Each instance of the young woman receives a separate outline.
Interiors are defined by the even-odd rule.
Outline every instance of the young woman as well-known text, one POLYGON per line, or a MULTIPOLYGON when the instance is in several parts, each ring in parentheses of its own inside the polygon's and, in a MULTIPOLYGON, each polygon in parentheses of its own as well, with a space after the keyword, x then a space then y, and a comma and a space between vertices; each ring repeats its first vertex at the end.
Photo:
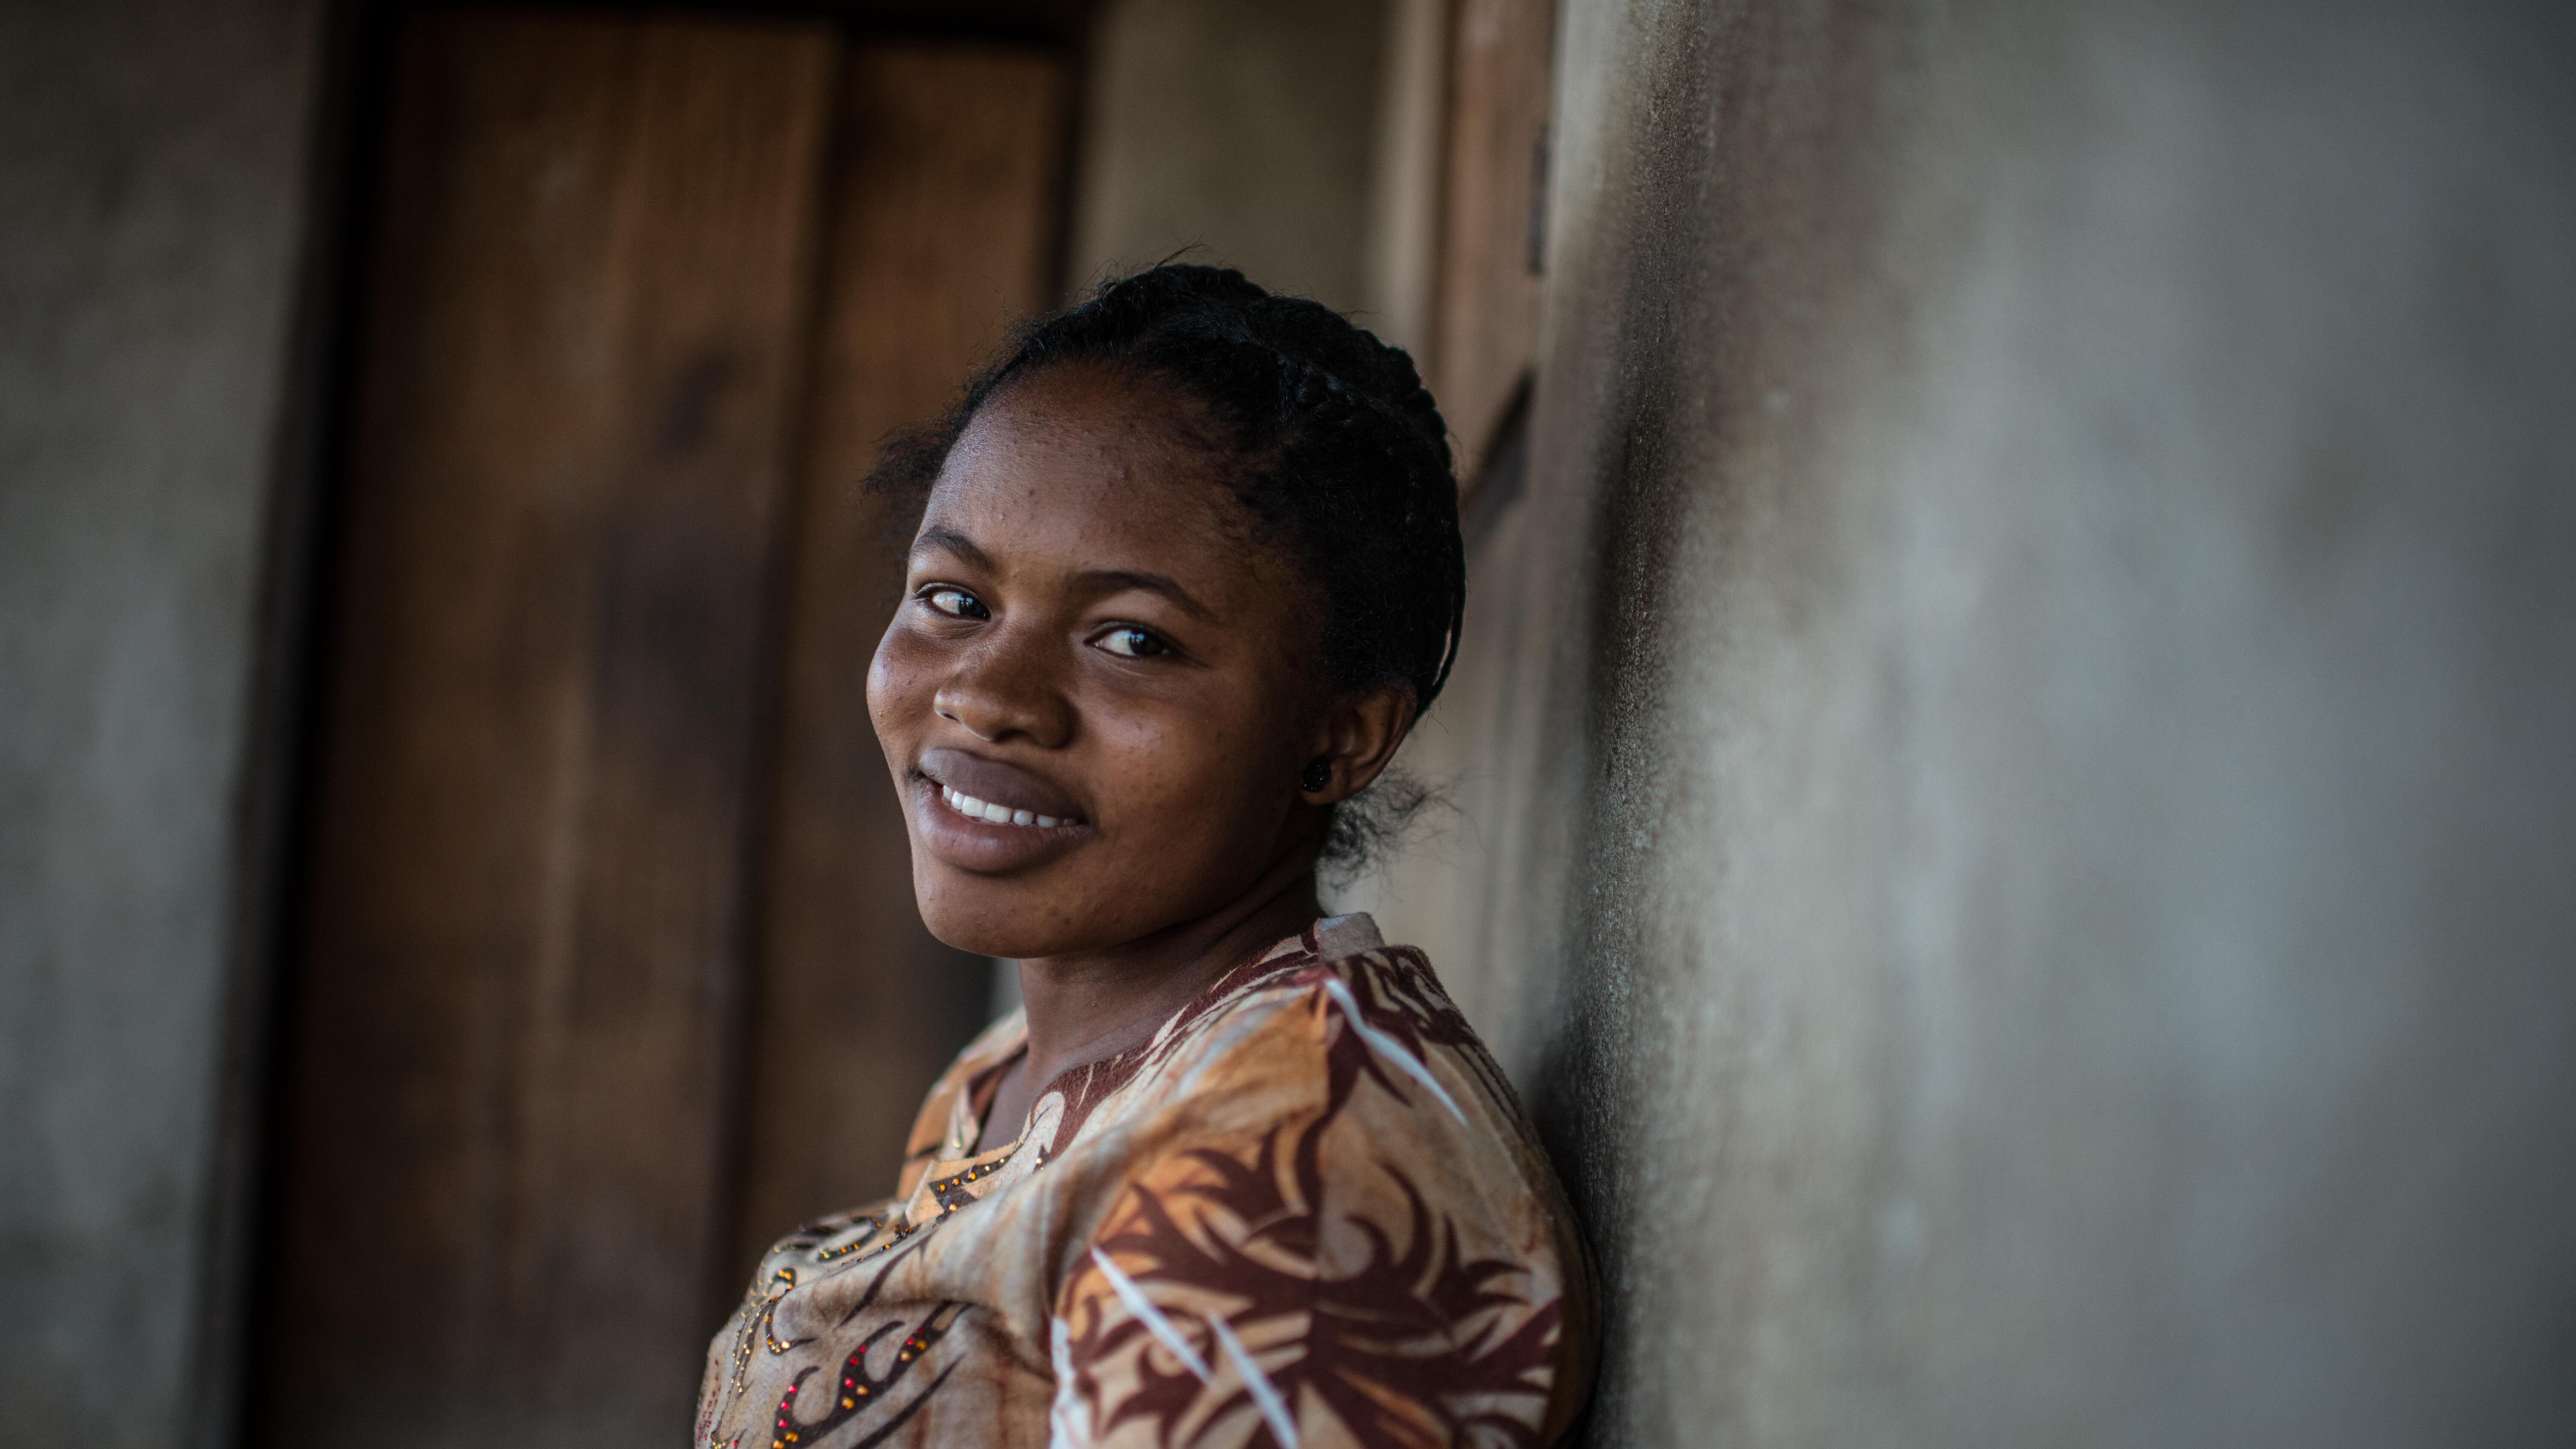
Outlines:
POLYGON ((1018 959, 1025 1006, 969 1046, 924 1103, 895 1199, 804 1228, 772 1249, 735 1319, 712 1344, 697 1437, 706 1446, 1305 1446, 1549 1445, 1561 1438, 1587 1387, 1592 1312, 1581 1244, 1508 1086, 1417 950, 1384 945, 1367 917, 1317 918, 1316 866, 1366 845, 1366 791, 1444 682, 1463 612, 1463 558, 1444 425, 1406 357, 1313 302, 1271 296, 1231 271, 1168 265, 1126 279, 1030 331, 941 424, 890 450, 874 481, 922 498, 906 592, 868 676, 873 721, 908 817, 919 907, 935 935, 968 951, 1018 959))

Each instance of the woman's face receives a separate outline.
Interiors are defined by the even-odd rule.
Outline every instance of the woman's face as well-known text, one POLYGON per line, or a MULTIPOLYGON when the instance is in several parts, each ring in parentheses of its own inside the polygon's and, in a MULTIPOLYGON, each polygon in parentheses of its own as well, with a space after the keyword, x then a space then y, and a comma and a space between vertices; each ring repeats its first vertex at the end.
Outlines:
POLYGON ((948 455, 908 559, 907 593, 879 646, 868 681, 871 716, 907 813, 919 906, 932 933, 958 948, 1003 957, 1044 957, 1113 947, 1225 909, 1287 857, 1314 852, 1325 817, 1299 793, 1301 770, 1320 744, 1313 678, 1319 611, 1310 586, 1273 550, 1251 545, 1215 456, 1186 442, 1189 405, 1108 370, 1073 367, 1024 378, 987 403, 948 455))

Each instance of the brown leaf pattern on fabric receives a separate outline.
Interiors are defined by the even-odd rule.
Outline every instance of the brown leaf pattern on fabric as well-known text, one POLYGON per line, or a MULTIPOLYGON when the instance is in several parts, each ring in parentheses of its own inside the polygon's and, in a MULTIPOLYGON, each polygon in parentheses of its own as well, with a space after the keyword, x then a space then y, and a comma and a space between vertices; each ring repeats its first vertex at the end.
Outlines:
MULTIPOLYGON (((1310 1147, 1320 1135, 1318 1124, 1272 1136, 1249 1163, 1212 1148, 1187 1154, 1197 1172, 1169 1188, 1138 1184, 1124 1224, 1095 1243, 1146 1296, 1214 1304, 1239 1341, 1286 1346, 1254 1357, 1276 1395, 1291 1406, 1310 1390, 1358 1444, 1424 1446, 1469 1442, 1534 1446, 1559 1328, 1559 1304, 1532 1305, 1514 1286, 1524 1275, 1514 1263, 1492 1258, 1462 1260, 1455 1229, 1433 1214, 1401 1170, 1379 1166, 1410 1209, 1402 1248, 1374 1221, 1353 1221, 1367 1245, 1366 1258, 1348 1272, 1333 1273, 1320 1264, 1318 1210, 1325 1190, 1310 1147), (1294 1192, 1283 1191, 1281 1138, 1291 1138, 1294 1192)), ((1152 1332, 1113 1290, 1105 1294, 1075 1288, 1082 1329, 1071 1341, 1077 1393, 1107 1408, 1095 1421, 1109 1432, 1137 1419, 1151 1421, 1157 1445, 1192 1442, 1225 1419, 1260 1418, 1242 1375, 1205 1382, 1187 1368, 1162 1372, 1142 1353, 1152 1332), (1122 1394, 1091 1366, 1127 1358, 1134 1383, 1122 1394)), ((1206 1364, 1227 1358, 1207 1319, 1192 1345, 1206 1364)), ((1278 1443, 1267 1424, 1247 1422, 1250 1444, 1278 1443)), ((1191 1321, 1185 1308, 1165 1318, 1191 1321)))

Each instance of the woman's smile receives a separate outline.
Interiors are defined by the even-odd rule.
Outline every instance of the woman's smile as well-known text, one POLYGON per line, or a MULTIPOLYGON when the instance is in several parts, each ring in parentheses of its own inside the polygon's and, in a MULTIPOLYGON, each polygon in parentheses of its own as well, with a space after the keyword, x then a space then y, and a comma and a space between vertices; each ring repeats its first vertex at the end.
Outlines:
POLYGON ((965 795, 949 787, 941 786, 940 799, 953 810, 971 820, 979 820, 987 823, 1048 829, 1080 822, 1011 807, 965 795))
POLYGON ((924 846, 948 866, 982 875, 1020 870, 1060 856, 1096 832, 1071 793, 1035 770, 952 746, 926 748, 915 766, 907 799, 924 846))
POLYGON ((976 876, 1008 874, 1049 863, 1072 851, 1096 832, 1086 823, 1019 809, 965 795, 923 775, 915 780, 908 802, 920 845, 944 866, 976 876))

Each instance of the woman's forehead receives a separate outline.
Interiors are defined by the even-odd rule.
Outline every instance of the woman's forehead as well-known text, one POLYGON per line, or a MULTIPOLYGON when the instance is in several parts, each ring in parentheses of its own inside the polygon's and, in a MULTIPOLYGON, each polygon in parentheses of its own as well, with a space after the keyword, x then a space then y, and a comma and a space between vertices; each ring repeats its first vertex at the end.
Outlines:
POLYGON ((1153 397, 1132 397, 1100 389, 1040 391, 1026 386, 1001 395, 981 409, 950 450, 935 486, 1000 478, 1026 485, 1195 484, 1216 480, 1226 460, 1192 440, 1176 410, 1153 397))
POLYGON ((932 489, 922 528, 970 538, 988 555, 1079 555, 1090 565, 1104 564, 1103 551, 1161 556, 1169 565, 1195 561, 1209 568, 1242 568, 1252 549, 1239 504, 1224 480, 1225 461, 1171 426, 1181 421, 1165 398, 1106 385, 1098 378, 1047 376, 1021 383, 984 407, 952 448, 932 489))

